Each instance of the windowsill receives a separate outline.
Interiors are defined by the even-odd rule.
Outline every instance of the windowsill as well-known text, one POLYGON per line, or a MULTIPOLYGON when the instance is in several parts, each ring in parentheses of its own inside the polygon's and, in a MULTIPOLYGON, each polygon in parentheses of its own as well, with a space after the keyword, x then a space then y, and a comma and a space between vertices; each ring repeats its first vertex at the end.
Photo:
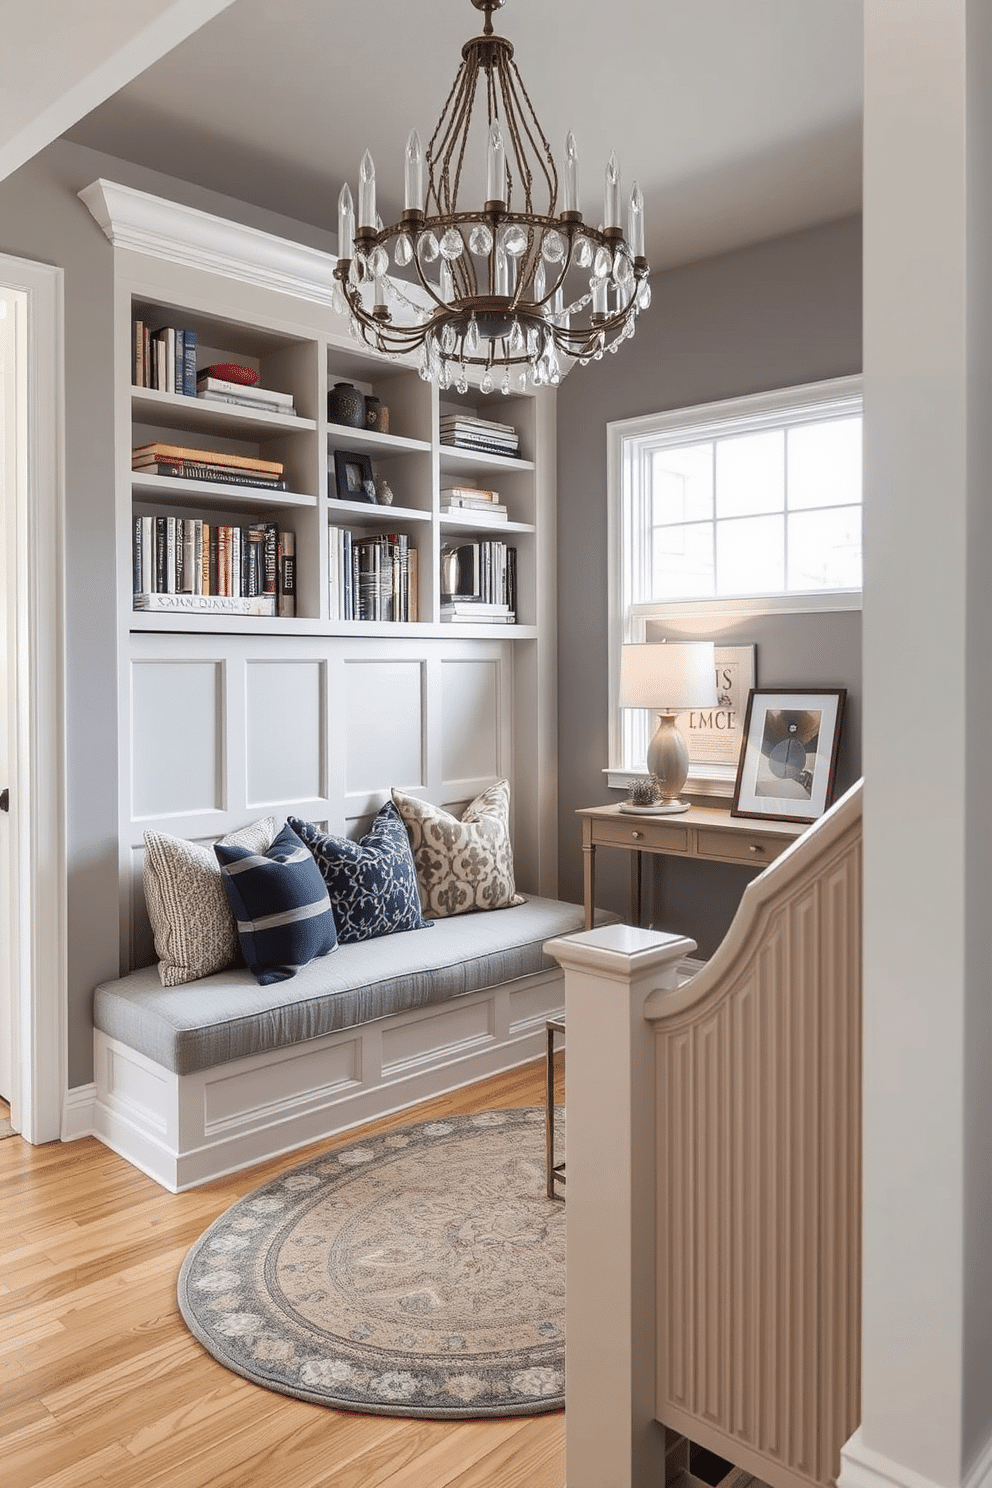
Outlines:
MULTIPOLYGON (((699 762, 690 764, 690 771, 682 792, 683 796, 695 796, 732 799, 736 782, 737 766, 699 762)), ((603 772, 607 777, 608 786, 612 789, 627 791, 634 780, 648 780, 647 770, 626 770, 616 767, 606 767, 603 772)))
POLYGON ((810 591, 801 593, 638 602, 630 607, 630 615, 638 620, 687 618, 729 618, 763 615, 776 615, 860 611, 862 607, 862 589, 810 591))

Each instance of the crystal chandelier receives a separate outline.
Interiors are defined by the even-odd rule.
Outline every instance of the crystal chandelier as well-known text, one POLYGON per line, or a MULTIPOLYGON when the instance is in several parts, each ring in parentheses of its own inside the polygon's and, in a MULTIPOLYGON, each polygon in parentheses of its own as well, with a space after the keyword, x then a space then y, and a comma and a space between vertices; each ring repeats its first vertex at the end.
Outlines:
POLYGON ((386 227, 376 212, 375 166, 367 149, 360 166, 357 229, 352 194, 346 183, 339 196, 335 305, 350 314, 353 335, 381 353, 398 357, 419 351, 423 379, 466 391, 470 370, 483 392, 557 384, 568 363, 600 358, 633 334, 636 315, 650 303, 642 193, 635 183, 629 199, 627 235, 623 231, 620 171, 612 154, 606 169, 602 225, 585 224, 578 204, 576 140, 570 131, 565 141, 563 209, 558 212, 558 177, 553 155, 513 60, 513 44, 493 32, 492 14, 505 0, 471 0, 485 15, 484 32, 463 45, 461 67, 425 154, 416 130, 410 134, 405 156, 405 209, 399 221, 386 227), (477 159, 480 171, 485 155, 486 199, 482 206, 466 211, 458 204, 463 168, 477 159), (485 93, 485 134, 474 153, 469 139, 479 84, 485 93), (535 196, 547 194, 546 211, 535 208, 535 196), (390 276, 390 255, 404 276, 390 276))

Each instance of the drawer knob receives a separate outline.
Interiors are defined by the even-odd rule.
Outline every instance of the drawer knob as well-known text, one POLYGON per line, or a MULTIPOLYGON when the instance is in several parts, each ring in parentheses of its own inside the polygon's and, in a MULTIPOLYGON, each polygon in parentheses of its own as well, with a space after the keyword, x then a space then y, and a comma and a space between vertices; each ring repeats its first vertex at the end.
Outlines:
POLYGON ((761 844, 755 844, 753 843, 749 845, 749 851, 753 854, 760 854, 764 852, 764 846, 761 844))
POLYGON ((641 840, 644 835, 643 831, 639 830, 633 830, 631 834, 633 840, 641 840))

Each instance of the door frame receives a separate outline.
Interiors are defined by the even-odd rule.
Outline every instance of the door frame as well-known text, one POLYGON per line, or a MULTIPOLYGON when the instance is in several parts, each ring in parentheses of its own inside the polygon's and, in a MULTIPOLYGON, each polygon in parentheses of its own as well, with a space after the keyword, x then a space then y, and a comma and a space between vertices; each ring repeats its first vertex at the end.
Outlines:
POLYGON ((6 592, 9 696, 14 727, 10 730, 11 810, 8 818, 17 884, 13 884, 11 959, 12 1122, 28 1142, 41 1143, 60 1139, 67 1096, 67 914, 64 680, 64 274, 58 267, 0 254, 0 286, 24 293, 25 303, 15 305, 25 322, 17 341, 20 416, 15 420, 16 457, 24 478, 16 480, 8 512, 6 592))

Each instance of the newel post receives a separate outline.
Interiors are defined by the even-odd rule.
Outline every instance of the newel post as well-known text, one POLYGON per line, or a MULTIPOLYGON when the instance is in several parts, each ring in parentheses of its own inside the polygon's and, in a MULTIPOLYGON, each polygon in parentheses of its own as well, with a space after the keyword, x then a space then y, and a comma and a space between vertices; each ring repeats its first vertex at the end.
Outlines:
POLYGON ((566 1488, 664 1488, 665 1430, 655 1421, 655 1163, 654 1034, 642 1011, 651 992, 675 986, 677 963, 697 948, 688 938, 614 925, 550 941, 544 948, 564 968, 566 1013, 566 1151, 567 1259, 566 1286, 566 1488))

